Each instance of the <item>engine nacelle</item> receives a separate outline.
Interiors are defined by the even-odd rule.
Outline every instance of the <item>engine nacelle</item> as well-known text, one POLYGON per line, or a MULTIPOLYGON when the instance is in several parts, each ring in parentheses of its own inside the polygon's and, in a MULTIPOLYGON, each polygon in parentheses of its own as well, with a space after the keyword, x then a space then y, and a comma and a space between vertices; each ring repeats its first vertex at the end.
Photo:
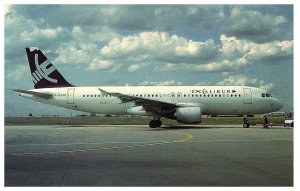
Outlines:
POLYGON ((178 122, 183 123, 191 124, 194 123, 200 123, 201 121, 202 116, 202 112, 200 107, 178 107, 174 115, 176 116, 174 116, 178 122))

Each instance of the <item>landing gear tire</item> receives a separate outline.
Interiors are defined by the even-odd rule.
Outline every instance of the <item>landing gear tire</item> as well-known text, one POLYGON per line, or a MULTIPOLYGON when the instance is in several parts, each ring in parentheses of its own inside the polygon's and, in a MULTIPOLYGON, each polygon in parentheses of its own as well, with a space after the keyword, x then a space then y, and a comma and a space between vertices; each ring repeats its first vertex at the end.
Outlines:
POLYGON ((149 123, 149 127, 152 128, 160 127, 162 124, 161 120, 157 119, 159 120, 151 120, 149 123))
POLYGON ((162 121, 160 120, 156 120, 156 123, 157 127, 161 127, 162 123, 162 121))
POLYGON ((152 128, 156 128, 156 125, 155 120, 151 120, 149 123, 149 127, 152 128))
POLYGON ((244 123, 243 126, 245 128, 249 128, 250 126, 250 124, 248 123, 244 123))

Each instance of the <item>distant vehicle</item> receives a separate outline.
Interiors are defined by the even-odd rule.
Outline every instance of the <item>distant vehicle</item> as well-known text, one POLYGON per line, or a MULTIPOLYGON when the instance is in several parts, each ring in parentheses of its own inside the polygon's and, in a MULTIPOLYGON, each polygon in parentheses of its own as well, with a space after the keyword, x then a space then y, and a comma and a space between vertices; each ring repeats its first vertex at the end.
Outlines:
POLYGON ((134 86, 114 87, 110 86, 82 87, 77 87, 69 83, 65 79, 38 48, 26 48, 28 60, 35 89, 26 90, 20 89, 13 90, 20 93, 20 96, 36 101, 61 107, 80 111, 111 115, 132 115, 151 116, 154 118, 148 123, 151 128, 159 127, 163 124, 160 119, 163 117, 173 119, 186 124, 200 123, 203 115, 246 115, 261 114, 279 110, 283 106, 282 102, 272 96, 264 90, 259 88, 243 86, 145 86, 134 86))
POLYGON ((285 114, 286 118, 284 122, 284 127, 294 127, 294 123, 293 114, 292 112, 288 112, 285 114))
POLYGON ((268 113, 267 116, 270 117, 284 117, 285 116, 285 112, 270 112, 272 113, 268 113))

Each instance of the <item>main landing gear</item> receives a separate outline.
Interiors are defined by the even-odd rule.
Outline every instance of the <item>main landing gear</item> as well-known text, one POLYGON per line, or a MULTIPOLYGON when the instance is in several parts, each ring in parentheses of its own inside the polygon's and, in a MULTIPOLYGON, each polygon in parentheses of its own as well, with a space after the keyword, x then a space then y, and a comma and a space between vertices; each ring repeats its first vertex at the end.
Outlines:
POLYGON ((152 128, 160 127, 162 125, 162 121, 159 119, 154 119, 149 122, 149 127, 152 128))

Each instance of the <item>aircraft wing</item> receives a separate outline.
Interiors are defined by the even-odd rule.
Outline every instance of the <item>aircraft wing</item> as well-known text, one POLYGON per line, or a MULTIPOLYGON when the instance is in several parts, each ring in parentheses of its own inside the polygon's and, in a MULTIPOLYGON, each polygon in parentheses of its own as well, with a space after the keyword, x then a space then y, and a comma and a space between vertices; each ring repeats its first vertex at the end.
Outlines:
POLYGON ((53 98, 53 94, 49 93, 45 93, 37 92, 27 90, 17 89, 12 90, 20 93, 22 93, 27 94, 39 97, 45 99, 49 99, 53 98))
POLYGON ((174 110, 176 108, 180 106, 180 105, 175 104, 161 101, 150 99, 145 98, 141 97, 132 96, 120 93, 116 93, 108 92, 100 88, 99 89, 102 93, 116 97, 117 97, 123 101, 124 102, 133 102, 138 106, 142 106, 147 110, 151 110, 157 112, 174 110))

